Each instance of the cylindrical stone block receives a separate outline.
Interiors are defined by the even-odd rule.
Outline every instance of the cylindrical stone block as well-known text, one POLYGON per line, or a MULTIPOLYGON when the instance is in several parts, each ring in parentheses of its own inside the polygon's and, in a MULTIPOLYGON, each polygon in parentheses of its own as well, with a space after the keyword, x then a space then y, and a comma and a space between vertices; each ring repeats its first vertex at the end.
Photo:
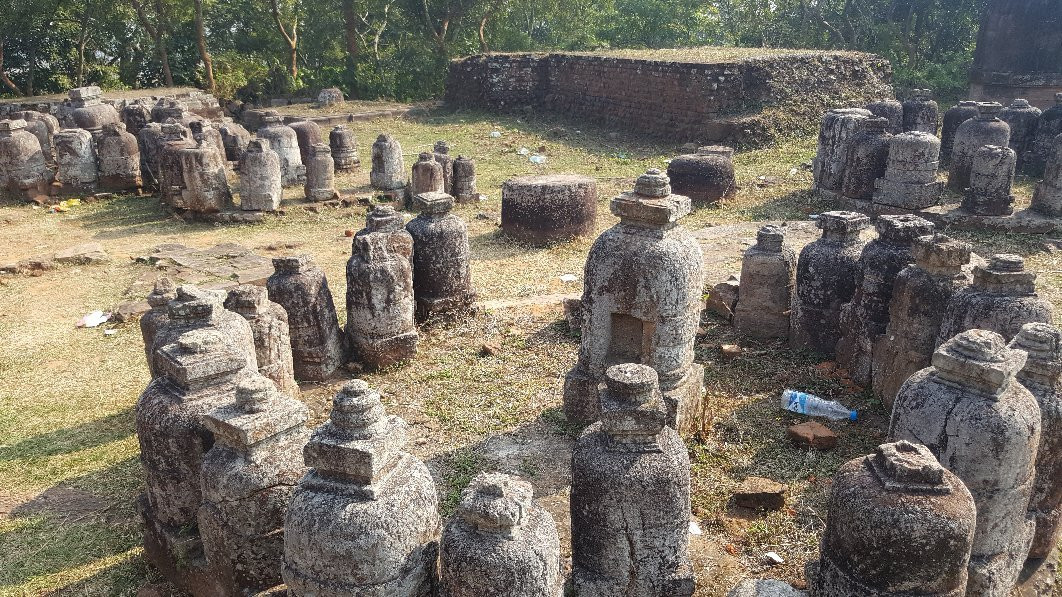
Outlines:
POLYGON ((889 141, 891 137, 887 131, 888 121, 884 118, 867 118, 860 123, 861 129, 853 138, 850 146, 840 194, 847 198, 868 201, 873 199, 876 180, 885 176, 889 152, 889 141))
POLYGON ((1062 215, 1062 134, 1055 136, 1053 156, 1047 163, 1043 181, 1036 187, 1031 205, 1031 209, 1048 216, 1056 217, 1062 215))
POLYGON ((340 125, 333 128, 329 135, 329 142, 336 171, 349 171, 358 167, 360 163, 357 151, 357 144, 355 135, 351 130, 344 126, 340 125))
POLYGON ((304 187, 305 197, 310 201, 326 201, 338 199, 339 195, 335 188, 334 181, 334 162, 328 145, 321 143, 316 143, 310 149, 305 161, 306 169, 306 182, 304 187))
POLYGON ((596 181, 592 178, 579 175, 561 174, 523 177, 508 180, 503 184, 501 222, 505 233, 522 242, 537 246, 570 240, 575 237, 591 234, 595 230, 597 195, 596 181))
POLYGON ((674 193, 690 197, 694 205, 706 205, 715 203, 721 200, 733 197, 737 190, 733 161, 734 149, 722 146, 708 146, 699 148, 696 154, 678 156, 668 164, 667 173, 674 193))
POLYGON ((453 164, 453 177, 454 194, 455 198, 458 203, 469 203, 479 201, 480 197, 477 190, 476 179, 476 164, 474 160, 460 154, 453 164))

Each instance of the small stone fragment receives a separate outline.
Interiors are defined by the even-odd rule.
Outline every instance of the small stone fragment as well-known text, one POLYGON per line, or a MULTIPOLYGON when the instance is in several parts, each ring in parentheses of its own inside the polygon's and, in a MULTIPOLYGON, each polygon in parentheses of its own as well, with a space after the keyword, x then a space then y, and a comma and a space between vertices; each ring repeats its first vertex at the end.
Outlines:
POLYGON ((705 305, 708 310, 723 318, 729 322, 733 319, 735 310, 739 301, 740 291, 740 280, 737 276, 731 275, 727 280, 716 284, 712 287, 705 305))
POLYGON ((787 430, 787 435, 794 444, 798 446, 811 448, 821 450, 829 450, 835 448, 838 442, 838 437, 834 432, 824 425, 816 421, 809 421, 790 426, 787 430))
POLYGON ((760 511, 769 511, 778 510, 784 507, 787 487, 783 484, 761 477, 749 477, 741 483, 734 493, 734 502, 736 506, 760 511))

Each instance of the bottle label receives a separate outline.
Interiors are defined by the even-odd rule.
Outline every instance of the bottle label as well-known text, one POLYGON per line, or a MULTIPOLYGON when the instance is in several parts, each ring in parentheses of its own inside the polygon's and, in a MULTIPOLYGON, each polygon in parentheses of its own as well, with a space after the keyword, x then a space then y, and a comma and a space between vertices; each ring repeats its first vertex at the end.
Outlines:
POLYGON ((796 391, 789 391, 787 394, 788 401, 787 410, 805 415, 807 411, 807 402, 808 394, 796 391))

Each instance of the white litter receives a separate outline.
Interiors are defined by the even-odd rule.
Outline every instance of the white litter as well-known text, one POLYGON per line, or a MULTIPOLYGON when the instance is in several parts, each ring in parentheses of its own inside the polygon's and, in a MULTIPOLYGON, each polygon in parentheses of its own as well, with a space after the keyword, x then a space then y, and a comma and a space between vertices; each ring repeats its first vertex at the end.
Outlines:
POLYGON ((558 278, 563 282, 569 283, 574 282, 578 280, 578 276, 571 274, 563 274, 558 278))
POLYGON ((106 329, 108 330, 104 330, 104 334, 108 336, 114 335, 117 334, 118 330, 114 329, 106 329))
POLYGON ((501 132, 499 131, 492 131, 488 134, 490 138, 500 138, 501 136, 501 132))
POLYGON ((93 328, 103 324, 110 319, 110 313, 106 313, 100 310, 96 310, 87 314, 77 323, 77 327, 93 328))
POLYGON ((521 147, 517 150, 516 154, 517 153, 520 155, 528 155, 530 154, 530 150, 525 147, 521 147))
POLYGON ((780 555, 772 551, 770 551, 765 554, 765 559, 770 563, 774 565, 779 565, 784 563, 785 561, 780 555))
POLYGON ((532 155, 529 159, 531 163, 540 165, 546 163, 547 159, 546 156, 538 155, 532 155))
POLYGON ((699 536, 703 534, 702 530, 697 522, 691 520, 689 524, 689 534, 699 536))

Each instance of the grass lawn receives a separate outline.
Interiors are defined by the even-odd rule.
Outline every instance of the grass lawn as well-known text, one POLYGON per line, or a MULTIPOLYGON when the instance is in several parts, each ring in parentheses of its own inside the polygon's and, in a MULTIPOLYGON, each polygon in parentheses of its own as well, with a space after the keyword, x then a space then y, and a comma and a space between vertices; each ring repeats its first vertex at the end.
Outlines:
MULTIPOLYGON (((0 276, 0 595, 133 595, 143 583, 159 581, 140 557, 138 522, 132 504, 142 485, 132 408, 148 377, 137 323, 110 326, 118 333, 74 328, 82 314, 143 296, 141 281, 153 268, 132 259, 167 241, 202 247, 230 240, 274 256, 276 243, 297 243, 325 269, 343 321, 344 269, 351 242, 343 233, 363 226, 365 207, 308 209, 294 188, 285 203, 286 214, 255 226, 188 224, 161 211, 155 198, 120 197, 55 214, 14 203, 0 203, 0 264, 86 242, 101 242, 113 259, 108 265, 62 266, 39 276, 0 276)), ((388 410, 406 418, 414 428, 409 450, 430 464, 446 516, 452 512, 461 489, 481 470, 502 470, 526 476, 567 537, 568 460, 574 432, 560 413, 561 378, 574 362, 579 341, 564 321, 559 304, 536 297, 581 293, 581 273, 592 238, 537 250, 506 240, 497 226, 502 181, 531 173, 572 172, 594 176, 599 183, 598 230, 614 225, 607 201, 648 167, 660 167, 679 150, 675 145, 620 135, 603 128, 541 116, 505 117, 472 113, 432 113, 415 119, 354 123, 363 168, 338 180, 344 195, 368 195, 369 146, 379 132, 390 132, 403 144, 407 167, 438 138, 450 141, 453 153, 475 157, 485 203, 456 208, 469 224, 474 287, 493 307, 464 322, 425 331, 415 362, 365 377, 382 391, 388 410), (531 164, 520 148, 548 156, 545 166, 531 164), (502 348, 490 357, 480 354, 484 341, 502 348), (562 274, 576 274, 577 282, 562 282, 562 274)), ((693 545, 700 595, 722 595, 744 575, 757 575, 798 581, 805 561, 815 556, 831 475, 844 461, 868 453, 883 439, 888 414, 872 397, 825 370, 812 356, 793 354, 778 344, 751 345, 744 356, 724 362, 718 345, 734 341, 730 325, 706 314, 697 346, 698 361, 704 364, 710 420, 704 432, 686 440, 693 460, 694 513, 705 533, 693 545), (790 386, 841 400, 862 412, 859 424, 830 424, 841 437, 839 448, 825 453, 795 449, 785 439, 785 428, 799 419, 778 410, 777 395, 790 386), (764 516, 749 516, 727 506, 732 489, 749 475, 769 477, 789 485, 786 509, 764 516), (786 563, 768 568, 762 556, 777 551, 786 563)), ((690 229, 752 221, 802 220, 827 208, 808 194, 814 138, 800 138, 736 156, 740 194, 725 206, 697 211, 684 221, 690 229)), ((1026 255, 1028 267, 1040 272, 1041 291, 1056 307, 1062 303, 1062 260, 1043 236, 957 233, 983 254, 1008 250, 1026 255)), ((324 384, 303 384, 304 395, 316 423, 326 418, 331 397, 343 379, 324 384)), ((747 234, 717 247, 723 257, 706 275, 713 283, 736 271, 747 234)), ((1017 193, 1025 203, 1031 194, 1032 182, 1021 180, 1017 193)))

